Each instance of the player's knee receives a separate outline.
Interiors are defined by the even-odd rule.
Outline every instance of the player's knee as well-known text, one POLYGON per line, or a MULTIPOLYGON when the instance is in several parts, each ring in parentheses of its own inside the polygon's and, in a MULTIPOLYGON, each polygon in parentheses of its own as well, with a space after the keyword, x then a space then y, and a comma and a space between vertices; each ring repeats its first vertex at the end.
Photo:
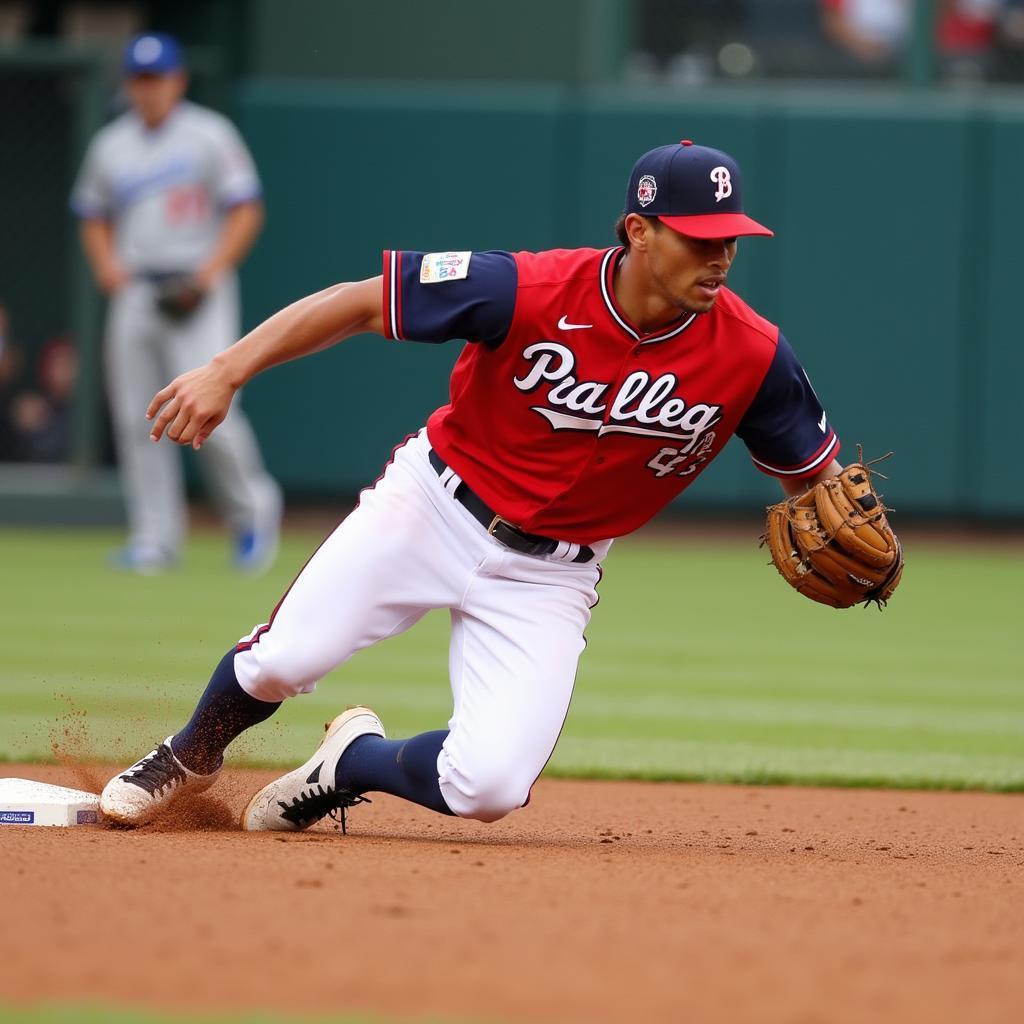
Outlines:
POLYGON ((250 648, 236 653, 235 662, 236 676, 241 687, 252 696, 263 701, 282 701, 297 695, 310 692, 314 689, 320 674, 316 667, 300 656, 283 650, 276 644, 257 642, 250 648))
POLYGON ((489 823, 499 820, 518 808, 522 807, 528 794, 521 794, 506 787, 495 786, 469 794, 463 794, 460 809, 454 812, 459 816, 489 823))
POLYGON ((487 767, 473 771, 450 771, 443 773, 441 780, 442 793, 451 810, 458 816, 486 822, 494 822, 524 805, 528 798, 532 779, 526 780, 515 772, 510 773, 487 767))

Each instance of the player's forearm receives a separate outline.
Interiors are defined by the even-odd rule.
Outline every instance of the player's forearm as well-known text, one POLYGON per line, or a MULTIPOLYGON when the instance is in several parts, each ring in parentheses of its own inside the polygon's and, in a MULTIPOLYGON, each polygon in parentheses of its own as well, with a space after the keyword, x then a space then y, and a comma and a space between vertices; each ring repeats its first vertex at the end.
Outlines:
POLYGON ((337 343, 353 335, 366 332, 381 333, 383 329, 380 299, 382 285, 380 277, 368 281, 338 284, 299 300, 275 314, 213 360, 236 390, 261 371, 278 364, 313 353, 337 343))
POLYGON ((229 210, 225 217, 220 235, 214 250, 197 274, 209 287, 224 273, 239 265, 252 247, 264 223, 264 206, 256 200, 239 204, 229 210))
POLYGON ((83 249, 93 274, 99 286, 105 290, 109 290, 112 279, 122 272, 116 256, 112 227, 109 222, 101 219, 84 219, 80 226, 80 236, 83 249))
POLYGON ((841 472, 843 467, 837 460, 833 459, 831 463, 818 473, 808 478, 796 479, 780 478, 779 482, 787 497, 799 495, 811 489, 820 481, 836 476, 841 472))

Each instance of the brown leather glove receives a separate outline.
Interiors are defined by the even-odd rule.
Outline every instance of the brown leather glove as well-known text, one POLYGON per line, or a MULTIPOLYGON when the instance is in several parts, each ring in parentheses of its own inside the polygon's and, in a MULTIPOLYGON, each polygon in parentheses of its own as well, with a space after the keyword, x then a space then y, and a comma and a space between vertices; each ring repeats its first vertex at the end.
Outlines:
POLYGON ((880 608, 888 601, 900 580, 903 567, 902 549, 886 518, 886 508, 871 484, 871 472, 863 463, 854 463, 832 478, 823 481, 807 492, 768 507, 766 531, 761 542, 767 544, 774 564, 784 579, 800 593, 819 602, 839 609, 874 602, 880 608))
POLYGON ((205 297, 205 292, 190 275, 176 275, 164 278, 157 284, 155 300, 157 307, 164 316, 173 321, 182 322, 191 316, 198 308, 205 297))

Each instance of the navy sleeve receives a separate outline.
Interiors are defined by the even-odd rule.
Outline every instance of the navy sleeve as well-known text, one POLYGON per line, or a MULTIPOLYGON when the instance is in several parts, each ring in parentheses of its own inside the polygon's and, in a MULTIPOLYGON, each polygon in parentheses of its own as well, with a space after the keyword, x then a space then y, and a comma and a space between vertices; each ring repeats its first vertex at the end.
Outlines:
POLYGON ((756 466, 764 472, 777 477, 809 477, 820 471, 838 454, 840 445, 805 371, 785 338, 780 332, 776 353, 758 392, 735 432, 745 443, 756 466))
POLYGON ((503 341, 511 326, 518 282, 518 273, 514 257, 508 251, 428 253, 405 251, 384 251, 384 312, 385 338, 437 343, 453 339, 463 339, 495 347, 503 341))

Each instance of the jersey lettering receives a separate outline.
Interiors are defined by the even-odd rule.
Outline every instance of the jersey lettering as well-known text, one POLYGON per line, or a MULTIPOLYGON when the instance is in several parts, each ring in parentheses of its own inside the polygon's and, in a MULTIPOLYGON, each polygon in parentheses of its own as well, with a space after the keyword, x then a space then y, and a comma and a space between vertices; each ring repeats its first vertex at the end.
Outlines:
POLYGON ((703 437, 697 449, 689 454, 685 454, 677 448, 664 447, 647 463, 647 467, 655 471, 655 476, 661 478, 673 473, 678 467, 683 466, 676 475, 681 476, 687 476, 696 472, 701 465, 708 461, 716 436, 715 431, 708 431, 703 437))
POLYGON ((147 196, 157 194, 171 187, 193 181, 201 172, 198 162, 191 154, 170 158, 155 167, 147 167, 140 171, 124 170, 113 177, 112 188, 117 204, 123 207, 138 201, 147 196))
POLYGON ((169 225, 176 226, 188 223, 201 223, 211 218, 212 210, 207 190, 201 186, 182 186, 169 189, 165 197, 165 210, 166 220, 169 225))
POLYGON ((597 381, 580 381, 573 376, 576 360, 573 351, 567 346, 554 341, 541 341, 525 347, 522 356, 533 364, 525 375, 514 377, 513 382, 520 391, 531 393, 546 381, 554 384, 546 393, 547 406, 532 406, 532 410, 545 418, 554 430, 594 431, 600 436, 612 433, 623 433, 669 438, 685 442, 680 454, 688 454, 708 429, 721 419, 723 406, 698 403, 690 405, 682 398, 673 395, 679 383, 674 373, 666 373, 654 378, 645 371, 633 371, 622 382, 610 404, 603 400, 613 385, 597 381), (561 407, 579 415, 570 415, 552 407, 561 407))

